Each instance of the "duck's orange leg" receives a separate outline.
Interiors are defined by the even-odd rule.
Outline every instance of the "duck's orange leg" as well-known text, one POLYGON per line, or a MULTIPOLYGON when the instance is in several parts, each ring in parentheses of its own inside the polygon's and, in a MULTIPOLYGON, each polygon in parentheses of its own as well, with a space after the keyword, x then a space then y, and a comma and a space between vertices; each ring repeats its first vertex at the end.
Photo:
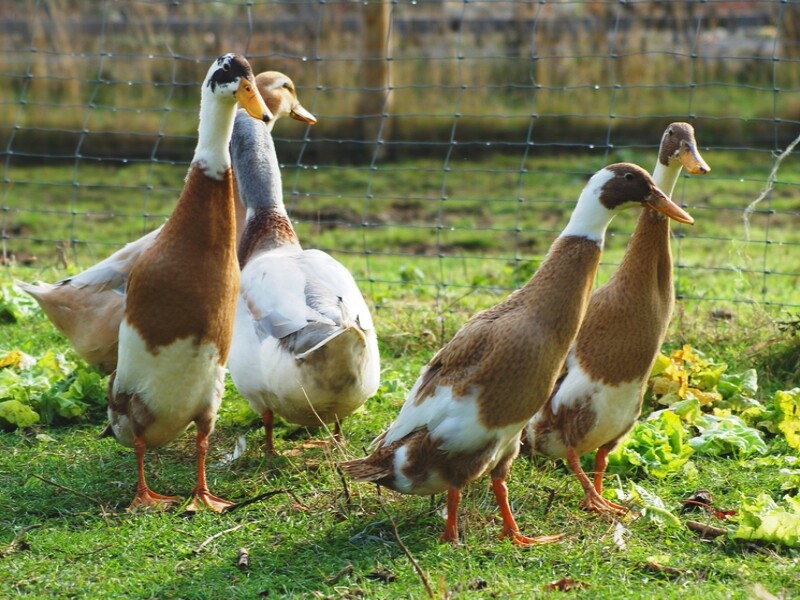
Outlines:
POLYGON ((176 497, 160 495, 150 490, 146 483, 144 469, 144 458, 146 450, 146 445, 143 439, 138 436, 134 436, 134 447, 136 456, 138 481, 136 494, 128 509, 129 511, 138 507, 149 508, 153 507, 158 508, 167 508, 176 501, 176 497))
POLYGON ((602 447, 597 450, 595 458, 593 479, 594 483, 594 487, 598 494, 602 494, 603 484, 603 478, 607 467, 609 450, 604 447, 602 447))
POLYGON ((210 493, 207 486, 205 470, 205 463, 208 447, 208 434, 198 429, 196 440, 197 456, 197 483, 193 491, 193 499, 187 507, 187 512, 196 512, 199 508, 199 504, 203 504, 215 512, 221 512, 226 508, 234 505, 234 503, 224 500, 215 496, 210 493))
POLYGON ((270 455, 276 455, 273 438, 273 428, 274 416, 272 410, 266 410, 261 414, 265 432, 265 452, 270 455))
MULTIPOLYGON (((602 497, 601 493, 602 487, 602 479, 607 462, 607 458, 605 460, 601 472, 596 471, 594 477, 594 485, 589 479, 581 467, 579 458, 574 448, 568 448, 567 455, 567 461, 568 465, 578 479, 584 491, 585 496, 580 505, 581 508, 591 512, 610 513, 623 513, 628 512, 626 508, 602 497), (599 490, 597 487, 599 483, 599 490)), ((599 466, 596 458, 595 469, 599 466)), ((597 456, 600 456, 600 449, 597 456)), ((607 451, 604 455, 607 457, 607 451)), ((601 462, 605 459, 601 458, 601 462)))
POLYGON ((440 541, 447 541, 457 545, 458 542, 458 510, 461 498, 461 493, 459 489, 454 487, 449 487, 447 495, 447 518, 444 532, 440 537, 440 541))
POLYGON ((508 499, 508 488, 503 478, 492 478, 492 487, 503 521, 503 528, 500 535, 501 540, 510 536, 514 544, 521 545, 527 545, 551 543, 556 541, 561 538, 565 534, 560 534, 532 537, 525 536, 520 533, 509 504, 508 499))

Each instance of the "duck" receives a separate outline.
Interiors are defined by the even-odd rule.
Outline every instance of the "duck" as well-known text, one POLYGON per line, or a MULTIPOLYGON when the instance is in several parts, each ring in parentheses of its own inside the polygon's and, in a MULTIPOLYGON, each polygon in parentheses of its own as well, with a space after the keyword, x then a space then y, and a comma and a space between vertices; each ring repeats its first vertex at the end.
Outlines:
POLYGON ((119 330, 117 367, 108 380, 109 431, 118 442, 135 450, 137 469, 137 489, 129 508, 168 508, 178 498, 155 493, 146 484, 144 465, 146 450, 168 444, 194 423, 196 429, 197 479, 187 511, 193 512, 204 506, 219 513, 234 504, 210 493, 206 482, 205 461, 224 387, 225 365, 230 346, 240 274, 236 255, 233 179, 229 146, 237 104, 242 106, 249 118, 268 122, 273 116, 256 87, 252 68, 243 56, 231 53, 218 57, 209 68, 202 85, 197 143, 180 197, 172 215, 149 246, 143 250, 131 268, 127 280, 124 311, 119 330))
MULTIPOLYGON (((161 231, 159 227, 127 245, 100 262, 77 274, 52 284, 44 283, 34 284, 15 280, 16 285, 34 298, 50 321, 68 340, 78 355, 90 365, 107 375, 114 371, 117 362, 119 326, 123 316, 127 278, 134 264, 142 252, 151 246, 161 231)), ((298 101, 295 84, 287 75, 277 71, 264 71, 255 76, 256 87, 273 115, 272 120, 264 125, 270 130, 279 119, 286 117, 312 125, 316 123, 317 118, 298 101)), ((245 211, 241 202, 236 202, 237 244, 243 229, 245 211)), ((234 193, 236 194, 236 182, 234 177, 234 193)))
POLYGON ((231 145, 232 160, 242 202, 247 208, 247 216, 238 250, 241 272, 241 283, 228 368, 235 387, 263 421, 266 454, 276 455, 273 432, 275 414, 291 423, 308 427, 334 423, 334 439, 340 438, 340 421, 365 403, 379 389, 380 361, 376 330, 367 304, 355 280, 345 266, 320 249, 303 249, 284 206, 280 171, 271 134, 263 124, 250 119, 240 111, 236 118, 231 145))
MULTIPOLYGON (((650 208, 645 208, 641 213, 621 263, 611 278, 591 295, 585 318, 570 349, 561 374, 548 400, 527 424, 523 435, 526 451, 531 454, 563 459, 578 479, 585 493, 580 508, 596 513, 623 514, 628 509, 602 497, 602 485, 609 454, 634 425, 640 414, 645 385, 666 333, 674 306, 674 297, 669 218, 650 208), (593 481, 589 480, 580 463, 580 457, 596 450, 593 481)), ((693 127, 689 123, 677 122, 669 125, 662 135, 653 179, 660 188, 671 195, 682 169, 694 175, 702 175, 711 171, 699 152, 693 127)))
POLYGON ((583 189, 568 222, 529 281, 498 304, 475 315, 425 364, 393 423, 373 441, 374 451, 367 457, 340 463, 342 470, 357 481, 372 482, 405 494, 429 495, 447 491, 447 518, 440 540, 458 544, 458 510, 464 485, 488 474, 503 523, 500 536, 523 546, 557 541, 561 534, 530 537, 520 533, 509 503, 506 479, 520 448, 520 434, 527 423, 548 398, 584 314, 601 255, 606 228, 619 209, 647 205, 680 222, 692 223, 692 217, 668 198, 644 169, 632 163, 615 163, 595 172, 583 189))

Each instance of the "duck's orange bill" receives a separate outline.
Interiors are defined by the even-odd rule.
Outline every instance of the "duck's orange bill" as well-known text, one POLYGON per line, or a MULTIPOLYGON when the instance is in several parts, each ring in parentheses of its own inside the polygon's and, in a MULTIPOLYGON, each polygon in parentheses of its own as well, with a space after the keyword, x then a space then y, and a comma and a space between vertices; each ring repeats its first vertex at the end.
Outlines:
POLYGON ((690 143, 682 143, 680 152, 679 159, 684 168, 692 175, 702 175, 707 174, 711 170, 709 166, 704 160, 694 145, 690 143))
POLYGON ((665 194, 661 190, 656 188, 645 203, 651 208, 672 219, 681 223, 690 224, 694 224, 694 219, 688 213, 675 203, 665 194))
POLYGON ((252 80, 246 78, 242 78, 236 94, 237 99, 239 103, 251 117, 266 122, 271 121, 274 117, 252 80))

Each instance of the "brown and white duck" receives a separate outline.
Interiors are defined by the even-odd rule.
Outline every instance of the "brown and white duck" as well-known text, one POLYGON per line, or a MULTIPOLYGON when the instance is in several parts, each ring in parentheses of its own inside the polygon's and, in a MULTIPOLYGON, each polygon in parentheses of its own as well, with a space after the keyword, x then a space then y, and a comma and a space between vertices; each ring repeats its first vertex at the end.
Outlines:
MULTIPOLYGON (((17 281, 17 285, 36 300, 47 317, 68 340, 78 354, 89 364, 108 374, 116 368, 119 327, 123 315, 126 285, 129 273, 139 255, 152 244, 161 231, 161 227, 130 243, 107 258, 80 273, 52 284, 43 283, 33 284, 17 281)), ((286 116, 312 125, 317 119, 299 103, 294 84, 288 76, 275 70, 257 74, 255 81, 261 95, 274 117, 266 126, 271 130, 277 120, 286 116)), ((245 210, 241 202, 235 203, 237 227, 237 243, 243 229, 245 210)))
MULTIPOLYGON (((585 496, 580 506, 588 510, 600 512, 624 512, 624 508, 602 497, 602 482, 610 452, 633 426, 640 413, 645 383, 665 336, 674 305, 674 298, 669 219, 648 207, 642 211, 621 264, 608 282, 592 294, 586 314, 551 397, 529 422, 524 435, 526 446, 532 453, 565 460, 582 485, 585 496), (596 450, 593 483, 580 466, 580 456, 596 450)), ((660 188, 671 194, 682 168, 693 174, 707 174, 710 169, 698 152, 693 126, 678 122, 670 125, 663 134, 653 178, 660 188)))
POLYGON ((211 494, 206 484, 205 457, 222 395, 226 361, 230 345, 240 275, 236 255, 233 180, 229 147, 237 103, 243 106, 250 118, 267 121, 273 117, 257 90, 250 66, 242 56, 227 53, 213 62, 202 85, 197 146, 177 206, 156 237, 135 262, 128 276, 124 314, 119 331, 119 351, 117 367, 110 379, 108 389, 110 430, 120 443, 135 448, 138 476, 137 492, 130 506, 168 506, 175 498, 151 492, 145 481, 144 460, 146 450, 169 443, 194 423, 196 427, 197 480, 189 510, 194 510, 202 503, 217 512, 232 504, 211 494))
POLYGON ((619 163, 604 168, 593 175, 581 193, 570 220, 529 282, 496 306, 477 314, 430 360, 412 388, 396 420, 374 442, 378 447, 366 458, 341 463, 344 470, 358 481, 371 481, 403 493, 425 495, 447 491, 447 518, 442 540, 458 542, 457 512, 463 486, 488 474, 503 522, 501 536, 521 545, 551 542, 560 536, 526 537, 519 532, 508 501, 505 479, 519 448, 520 433, 532 416, 548 398, 584 313, 601 254, 606 228, 617 211, 625 207, 648 205, 682 222, 692 222, 691 217, 667 198, 646 171, 633 164, 619 163))
POLYGON ((271 134, 263 124, 250 119, 240 111, 235 122, 231 147, 233 165, 241 200, 247 208, 247 219, 239 246, 241 285, 231 350, 228 365, 234 385, 264 421, 267 453, 274 453, 273 420, 275 414, 292 423, 308 426, 334 423, 334 433, 338 433, 340 420, 352 413, 378 390, 380 365, 376 331, 367 305, 353 277, 343 265, 323 251, 302 248, 284 206, 280 171, 271 134))

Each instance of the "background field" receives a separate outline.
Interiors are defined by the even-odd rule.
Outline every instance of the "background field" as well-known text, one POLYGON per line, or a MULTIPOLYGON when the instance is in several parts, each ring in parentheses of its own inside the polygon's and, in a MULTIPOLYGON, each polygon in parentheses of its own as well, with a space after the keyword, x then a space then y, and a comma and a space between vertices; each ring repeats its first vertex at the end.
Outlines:
MULTIPOLYGON (((567 533, 561 544, 521 551, 497 540, 497 513, 486 481, 469 487, 462 512, 463 546, 455 548, 436 542, 442 525, 442 499, 404 497, 341 479, 334 463, 357 456, 394 417, 422 365, 475 312, 497 302, 529 278, 566 222, 586 177, 606 164, 624 159, 652 169, 661 133, 671 121, 690 121, 712 172, 704 177, 681 177, 673 197, 694 215, 697 225, 672 227, 677 303, 664 351, 688 344, 737 372, 757 370, 759 402, 800 385, 800 165, 792 144, 800 134, 800 2, 316 2, 202 2, 186 3, 26 0, 0 6, 0 260, 0 358, 15 348, 38 358, 64 352, 65 380, 86 369, 40 312, 18 309, 12 279, 53 281, 84 268, 165 221, 174 206, 194 146, 199 84, 211 60, 225 51, 245 52, 256 70, 279 69, 293 77, 302 103, 320 119, 313 128, 288 120, 275 128, 288 207, 303 244, 327 250, 351 269, 373 308, 381 344, 382 386, 376 398, 344 424, 347 445, 315 445, 328 435, 280 423, 276 434, 280 458, 264 458, 257 420, 229 384, 209 460, 212 491, 238 501, 276 492, 228 516, 125 513, 133 492, 134 456, 111 440, 95 439, 105 420, 102 405, 92 406, 78 417, 0 435, 0 596, 212 598, 225 597, 423 598, 426 581, 438 597, 544 596, 547 583, 566 577, 587 584, 570 594, 585 598, 786 597, 800 594, 800 557, 796 548, 719 538, 709 543, 685 528, 643 518, 608 521, 578 511, 580 488, 560 464, 519 459, 510 478, 512 503, 525 533, 567 533), (240 547, 248 549, 252 567, 241 572, 234 564, 240 547), (384 17, 388 33, 377 46, 369 37, 384 17)), ((691 465, 662 479, 640 472, 608 477, 610 495, 642 485, 678 515, 682 500, 699 487, 711 489, 718 507, 740 509, 762 491, 778 501, 786 492, 784 471, 797 469, 797 452, 768 435, 769 453, 755 458, 742 452, 694 458, 691 465)), ((158 492, 186 494, 192 485, 194 438, 186 434, 166 449, 148 454, 148 475, 158 492)), ((619 263, 637 215, 630 211, 612 222, 597 283, 604 282, 619 263)))

